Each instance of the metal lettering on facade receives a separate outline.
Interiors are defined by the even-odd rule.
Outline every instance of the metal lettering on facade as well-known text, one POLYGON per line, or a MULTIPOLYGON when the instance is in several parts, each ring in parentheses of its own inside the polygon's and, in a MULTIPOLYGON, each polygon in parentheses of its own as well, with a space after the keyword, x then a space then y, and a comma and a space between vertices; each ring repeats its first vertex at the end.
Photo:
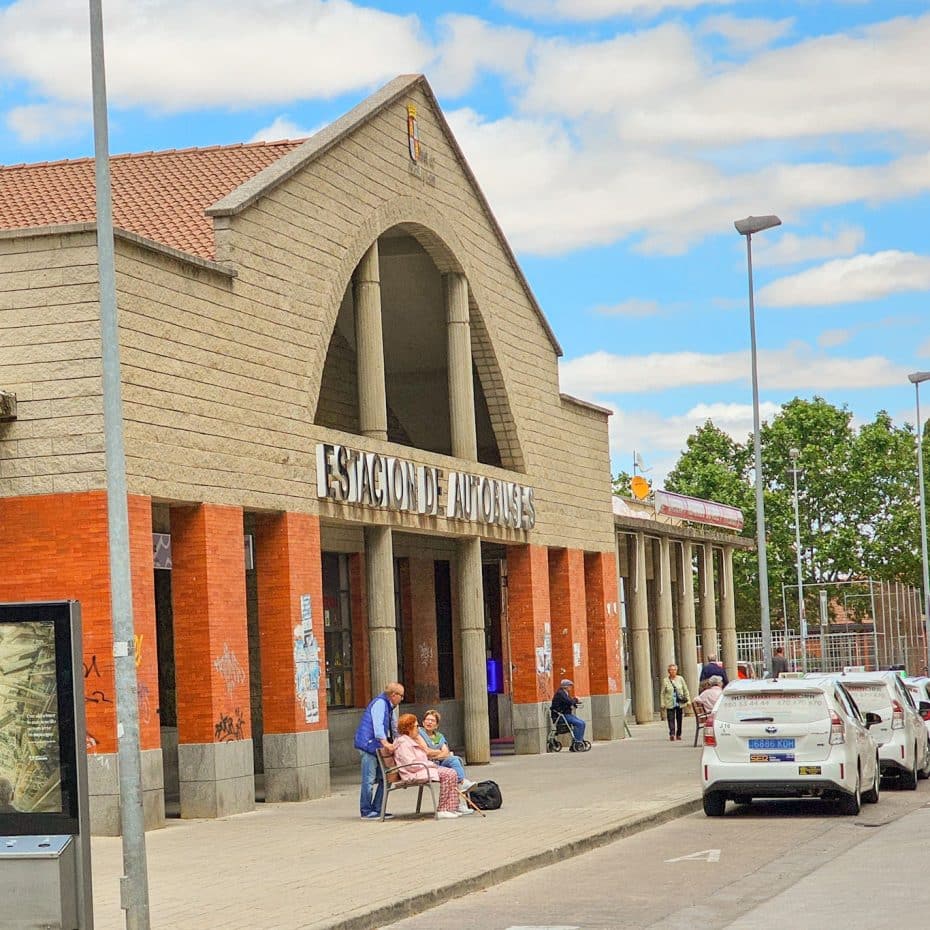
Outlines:
POLYGON ((319 497, 339 502, 395 511, 529 530, 535 526, 534 489, 514 482, 456 471, 445 472, 439 467, 416 464, 408 460, 359 450, 336 444, 322 443, 317 445, 317 489, 319 497))

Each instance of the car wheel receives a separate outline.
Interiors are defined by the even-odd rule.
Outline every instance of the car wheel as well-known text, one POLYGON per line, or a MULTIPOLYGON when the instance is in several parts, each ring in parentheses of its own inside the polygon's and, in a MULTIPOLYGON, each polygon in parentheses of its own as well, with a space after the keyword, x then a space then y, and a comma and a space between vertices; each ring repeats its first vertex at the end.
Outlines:
POLYGON ((723 816, 726 804, 726 796, 720 792, 716 791, 710 791, 703 794, 703 810, 707 817, 716 817, 723 816))
POLYGON ((914 769, 903 772, 900 777, 900 785, 903 790, 916 790, 918 782, 918 758, 915 746, 914 765, 914 769))
POLYGON ((861 805, 861 772, 857 772, 857 778, 854 792, 843 796, 840 800, 840 811, 845 815, 855 816, 860 813, 861 805))
POLYGON ((752 801, 752 797, 747 797, 739 797, 734 799, 736 804, 742 806, 747 806, 751 805, 752 801))
POLYGON ((862 798, 869 803, 878 803, 880 795, 881 776, 879 762, 876 756, 875 763, 875 771, 873 784, 870 790, 863 793, 862 798))
POLYGON ((919 770, 918 777, 923 780, 930 778, 930 741, 925 749, 924 766, 919 770))

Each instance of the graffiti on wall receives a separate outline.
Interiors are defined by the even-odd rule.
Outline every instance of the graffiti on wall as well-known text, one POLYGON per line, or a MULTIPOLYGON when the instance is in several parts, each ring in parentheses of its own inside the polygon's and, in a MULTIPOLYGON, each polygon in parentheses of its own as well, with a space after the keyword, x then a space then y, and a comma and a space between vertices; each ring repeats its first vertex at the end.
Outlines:
POLYGON ((220 717, 215 726, 215 741, 219 742, 230 741, 235 741, 244 739, 244 726, 245 722, 240 708, 236 707, 232 715, 223 713, 220 717))
POLYGON ((306 723, 317 723, 320 718, 320 708, 319 693, 321 673, 320 646, 314 635, 312 627, 312 604, 310 595, 302 595, 300 599, 301 621, 294 629, 294 646, 295 692, 298 700, 304 709, 306 723))
POLYGON ((231 697, 235 688, 245 683, 246 675, 235 654, 229 648, 228 644, 224 643, 223 654, 214 660, 213 665, 224 681, 228 695, 231 697))

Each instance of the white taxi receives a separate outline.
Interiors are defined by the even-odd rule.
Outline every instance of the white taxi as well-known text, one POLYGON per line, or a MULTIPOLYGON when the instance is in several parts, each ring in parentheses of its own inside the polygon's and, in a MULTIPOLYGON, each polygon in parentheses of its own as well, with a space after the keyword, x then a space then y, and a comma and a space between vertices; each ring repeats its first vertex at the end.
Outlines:
POLYGON ((928 731, 928 739, 930 739, 930 693, 928 693, 928 686, 930 686, 930 678, 923 676, 905 677, 904 682, 923 720, 928 731))
POLYGON ((862 800, 879 801, 880 773, 877 747, 868 729, 880 719, 874 714, 862 715, 841 684, 832 680, 811 678, 779 680, 743 680, 730 683, 705 721, 702 766, 703 809, 708 816, 722 816, 728 799, 744 804, 755 798, 787 798, 816 797, 839 801, 843 813, 858 815, 862 800))

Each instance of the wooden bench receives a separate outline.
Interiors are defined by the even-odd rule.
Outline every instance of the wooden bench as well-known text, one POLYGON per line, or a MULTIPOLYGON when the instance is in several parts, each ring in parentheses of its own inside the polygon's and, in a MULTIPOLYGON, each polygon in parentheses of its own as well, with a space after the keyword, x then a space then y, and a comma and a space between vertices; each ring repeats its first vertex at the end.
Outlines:
POLYGON ((380 820, 384 821, 387 810, 388 798, 393 791, 414 788, 419 788, 417 799, 416 813, 420 814, 424 788, 428 789, 435 817, 438 811, 437 797, 435 792, 440 783, 429 781, 429 766, 421 762, 410 763, 403 765, 395 765, 393 755, 380 749, 377 754, 381 777, 384 787, 380 815, 380 820), (423 770, 425 777, 425 781, 413 780, 404 780, 400 774, 402 770, 414 771, 423 770))
POLYGON ((691 703, 691 707, 695 718, 696 726, 693 745, 697 747, 699 736, 703 745, 703 735, 704 725, 708 714, 702 702, 695 699, 691 703))

